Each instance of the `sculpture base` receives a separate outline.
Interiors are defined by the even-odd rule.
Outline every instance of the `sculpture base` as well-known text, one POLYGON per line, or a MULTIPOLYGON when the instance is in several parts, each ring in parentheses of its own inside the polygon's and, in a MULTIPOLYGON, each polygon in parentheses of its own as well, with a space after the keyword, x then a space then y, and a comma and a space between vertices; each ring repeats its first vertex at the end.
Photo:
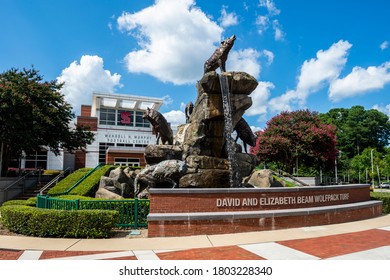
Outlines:
POLYGON ((382 202, 370 200, 370 194, 369 185, 346 185, 342 186, 328 186, 289 188, 252 189, 151 189, 150 213, 148 217, 148 237, 180 236, 233 233, 269 230, 322 225, 355 221, 381 216, 382 210, 382 202))

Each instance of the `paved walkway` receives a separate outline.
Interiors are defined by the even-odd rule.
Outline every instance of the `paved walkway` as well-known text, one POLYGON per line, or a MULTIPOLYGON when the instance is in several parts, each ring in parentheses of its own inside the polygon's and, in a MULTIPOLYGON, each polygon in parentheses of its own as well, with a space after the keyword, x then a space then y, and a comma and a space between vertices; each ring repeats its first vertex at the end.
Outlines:
POLYGON ((210 235, 170 238, 124 238, 102 239, 65 239, 43 238, 16 236, 0 236, 0 260, 41 260, 50 259, 73 260, 160 260, 253 260, 258 259, 281 260, 306 260, 329 259, 364 260, 390 260, 390 214, 376 218, 355 222, 331 225, 281 230, 219 235, 210 235))

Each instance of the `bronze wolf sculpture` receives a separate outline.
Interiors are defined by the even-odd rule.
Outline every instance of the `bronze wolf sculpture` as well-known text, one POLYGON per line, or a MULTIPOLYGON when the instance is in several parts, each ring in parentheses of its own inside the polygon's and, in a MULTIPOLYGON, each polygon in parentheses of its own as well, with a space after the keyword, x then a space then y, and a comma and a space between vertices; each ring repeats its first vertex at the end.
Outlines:
POLYGON ((235 140, 236 143, 239 137, 244 143, 244 147, 245 153, 247 153, 247 149, 246 145, 248 144, 253 147, 256 145, 256 136, 255 136, 247 122, 242 118, 237 122, 237 123, 234 129, 237 133, 237 136, 235 140))
POLYGON ((176 160, 165 160, 157 164, 148 166, 142 170, 136 177, 134 183, 134 192, 136 197, 141 190, 140 183, 142 183, 143 187, 142 189, 148 189, 152 187, 156 187, 158 183, 159 184, 164 183, 169 183, 173 189, 178 185, 175 180, 179 179, 187 170, 187 166, 184 161, 176 160))
POLYGON ((187 123, 189 123, 189 120, 191 115, 193 111, 194 106, 192 102, 191 102, 187 103, 185 110, 186 122, 187 123))
POLYGON ((234 34, 232 36, 223 41, 220 45, 214 52, 210 58, 205 62, 204 67, 204 73, 210 72, 211 71, 215 71, 219 66, 221 70, 221 72, 226 72, 226 66, 225 66, 228 55, 229 52, 233 45, 236 38, 234 34))
POLYGON ((174 144, 173 143, 173 133, 171 128, 167 121, 162 114, 155 110, 148 107, 146 111, 144 113, 142 118, 147 120, 152 124, 153 130, 153 131, 156 135, 157 140, 156 141, 157 146, 159 143, 159 139, 161 138, 162 145, 167 143, 170 145, 174 144))

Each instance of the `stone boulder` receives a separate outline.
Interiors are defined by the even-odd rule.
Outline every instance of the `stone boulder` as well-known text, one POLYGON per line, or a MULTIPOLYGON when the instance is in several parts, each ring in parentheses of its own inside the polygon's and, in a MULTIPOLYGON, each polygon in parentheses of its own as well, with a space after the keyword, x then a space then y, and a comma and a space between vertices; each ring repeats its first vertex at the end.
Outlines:
POLYGON ((145 152, 144 154, 145 160, 148 165, 151 165, 159 163, 165 160, 172 160, 174 159, 181 160, 183 151, 181 146, 175 145, 156 145, 150 144, 145 148, 145 152))
POLYGON ((134 178, 136 174, 127 167, 124 171, 120 166, 110 172, 109 177, 103 176, 101 177, 98 190, 95 195, 96 198, 117 199, 125 198, 129 198, 134 196, 134 178))
POLYGON ((243 153, 236 153, 235 155, 237 162, 239 177, 242 178, 249 176, 252 172, 254 168, 257 164, 257 158, 255 155, 243 153))
POLYGON ((285 187, 286 185, 284 181, 280 180, 274 178, 271 170, 267 169, 262 169, 264 170, 258 170, 253 172, 251 176, 245 180, 244 179, 244 183, 247 183, 257 188, 261 188, 280 187, 285 187))
POLYGON ((258 170, 254 172, 253 173, 250 177, 248 181, 248 183, 254 186, 254 187, 263 188, 270 188, 273 182, 273 176, 271 170, 265 169, 263 170, 258 170))
POLYGON ((229 170, 211 169, 203 169, 195 173, 187 174, 181 177, 179 183, 179 188, 221 188, 226 187, 230 185, 229 180, 229 170))
MULTIPOLYGON (((229 89, 232 94, 243 94, 248 95, 252 93, 256 88, 258 84, 257 80, 249 74, 245 72, 223 72, 222 75, 224 75, 228 78, 229 89)), ((220 82, 218 75, 216 71, 210 71, 205 74, 201 79, 198 84, 202 89, 201 93, 202 92, 207 92, 211 94, 217 94, 221 92, 220 82)))

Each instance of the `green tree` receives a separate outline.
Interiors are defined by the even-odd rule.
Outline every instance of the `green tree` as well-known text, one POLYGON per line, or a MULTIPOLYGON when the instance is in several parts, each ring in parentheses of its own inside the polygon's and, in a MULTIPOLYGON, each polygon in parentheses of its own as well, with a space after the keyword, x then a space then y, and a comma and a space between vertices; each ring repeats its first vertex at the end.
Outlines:
POLYGON ((320 118, 326 123, 335 125, 337 129, 338 148, 350 158, 360 154, 364 149, 369 147, 374 148, 383 153, 385 147, 389 144, 390 136, 390 124, 388 116, 381 112, 375 109, 365 110, 363 106, 354 106, 350 109, 340 108, 331 109, 327 114, 320 114, 320 118))
POLYGON ((43 81, 43 78, 36 69, 12 69, 0 74, 0 151, 2 156, 0 160, 3 172, 7 168, 10 155, 23 152, 30 153, 40 150, 43 145, 58 154, 61 148, 71 151, 85 148, 86 145, 92 143, 94 135, 84 127, 78 126, 71 127, 70 125, 75 116, 73 115, 71 105, 64 101, 64 97, 60 92, 63 85, 55 81, 43 81))
POLYGON ((331 163, 334 167, 334 161, 337 153, 336 146, 336 128, 332 125, 324 124, 318 116, 318 113, 307 110, 301 110, 292 112, 283 112, 271 119, 268 123, 264 131, 259 133, 255 147, 251 149, 252 153, 257 155, 260 162, 273 162, 277 163, 279 167, 291 173, 296 166, 316 167, 317 169, 321 166, 325 166, 326 163, 331 163))
POLYGON ((351 159, 351 167, 354 171, 355 175, 360 173, 364 177, 367 172, 370 179, 377 180, 378 176, 377 169, 382 173, 384 166, 383 158, 382 154, 375 149, 369 148, 365 148, 361 154, 357 155, 351 159))

